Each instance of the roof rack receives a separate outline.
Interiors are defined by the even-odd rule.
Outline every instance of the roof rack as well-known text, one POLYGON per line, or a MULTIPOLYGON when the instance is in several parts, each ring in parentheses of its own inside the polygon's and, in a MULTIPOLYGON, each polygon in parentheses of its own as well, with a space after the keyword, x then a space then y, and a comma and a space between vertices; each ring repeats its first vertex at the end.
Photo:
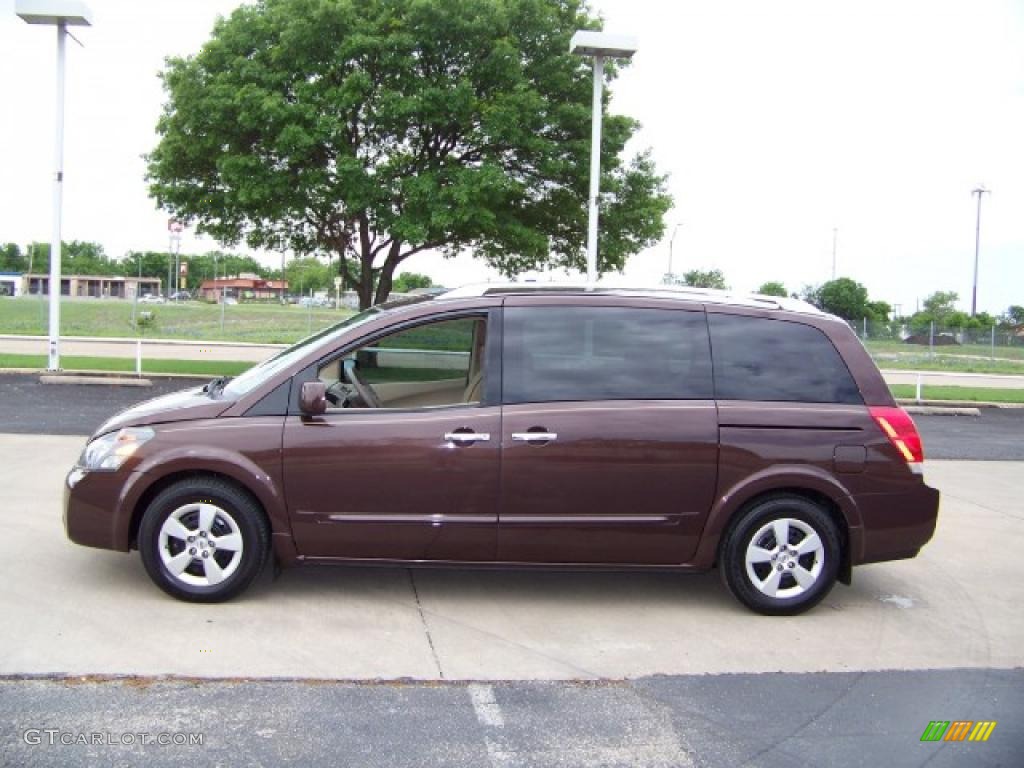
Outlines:
POLYGON ((686 298, 707 303, 736 305, 817 314, 822 314, 821 310, 803 300, 757 294, 746 294, 723 290, 673 285, 622 286, 598 283, 572 282, 493 282, 472 284, 453 289, 439 295, 437 299, 450 299, 480 297, 488 295, 559 293, 598 293, 606 295, 641 295, 686 298))

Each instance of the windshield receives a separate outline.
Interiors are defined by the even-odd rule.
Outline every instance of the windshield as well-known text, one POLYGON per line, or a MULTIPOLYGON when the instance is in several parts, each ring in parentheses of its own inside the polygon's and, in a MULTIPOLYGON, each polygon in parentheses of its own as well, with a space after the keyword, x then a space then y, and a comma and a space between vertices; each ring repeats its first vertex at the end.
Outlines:
POLYGON ((354 327, 362 324, 386 311, 399 307, 430 300, 431 296, 417 297, 410 299, 402 299, 372 307, 305 338, 249 369, 227 383, 223 388, 224 396, 231 399, 237 399, 256 388, 280 371, 286 368, 316 347, 328 344, 341 334, 354 327))

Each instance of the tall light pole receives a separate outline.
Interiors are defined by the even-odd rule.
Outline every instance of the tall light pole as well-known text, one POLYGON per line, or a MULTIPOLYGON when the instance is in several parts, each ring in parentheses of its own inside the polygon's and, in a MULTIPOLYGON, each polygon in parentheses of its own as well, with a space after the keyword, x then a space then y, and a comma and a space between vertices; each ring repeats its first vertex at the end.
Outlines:
POLYGON ((674 226, 670 239, 669 247, 669 251, 668 274, 670 278, 674 275, 673 268, 673 249, 675 237, 680 226, 682 226, 682 222, 678 222, 674 226))
POLYGON ((982 185, 972 191, 972 195, 977 196, 976 231, 974 265, 972 293, 971 314, 972 318, 976 315, 977 299, 977 291, 979 264, 980 228, 980 220, 981 204, 983 195, 991 192, 982 185))
POLYGON ((84 3, 73 0, 16 0, 15 11, 20 18, 30 24, 52 25, 56 27, 57 38, 56 90, 55 170, 53 192, 53 216, 50 255, 49 289, 48 370, 57 371, 60 367, 59 352, 61 277, 61 239, 63 172, 64 102, 65 80, 65 46, 68 26, 91 26, 91 13, 84 3))
POLYGON ((569 52, 593 58, 593 86, 591 154, 587 252, 587 279, 590 284, 597 281, 598 204, 600 177, 600 150, 602 126, 602 98, 604 63, 606 58, 630 59, 637 49, 637 44, 634 38, 588 30, 578 30, 572 35, 569 52))

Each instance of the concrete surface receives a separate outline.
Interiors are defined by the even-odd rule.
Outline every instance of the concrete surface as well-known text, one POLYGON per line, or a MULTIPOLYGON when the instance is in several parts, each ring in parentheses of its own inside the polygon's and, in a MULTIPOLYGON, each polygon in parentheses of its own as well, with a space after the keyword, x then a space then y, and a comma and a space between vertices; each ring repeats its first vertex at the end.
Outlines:
POLYGON ((729 596, 715 573, 688 577, 671 574, 592 574, 304 568, 287 571, 274 583, 268 571, 242 599, 216 606, 187 605, 167 597, 148 581, 136 552, 129 555, 77 547, 66 540, 60 525, 61 480, 83 446, 82 438, 0 434, 0 485, 5 491, 0 510, 0 578, 6 586, 0 594, 0 674, 115 673, 209 677, 290 677, 364 680, 410 678, 425 680, 587 679, 694 673, 1016 667, 1024 664, 1024 620, 1020 554, 1024 549, 1024 503, 1019 492, 1024 463, 931 462, 926 474, 945 494, 937 536, 916 560, 866 566, 855 570, 853 588, 840 586, 810 615, 775 620, 749 613, 729 596))
POLYGON ((42 384, 53 385, 75 385, 106 386, 151 387, 152 381, 145 378, 130 378, 122 376, 80 375, 58 374, 56 375, 43 375, 38 378, 42 384))
POLYGON ((882 370, 883 376, 888 384, 901 384, 916 385, 919 375, 923 385, 997 388, 1012 389, 1024 389, 1024 375, 981 374, 934 371, 910 371, 882 370))
MULTIPOLYGON (((257 344, 241 342, 218 342, 181 340, 141 339, 143 360, 152 359, 218 360, 259 362, 287 346, 279 344, 257 344)), ((126 358, 136 358, 136 339, 106 339, 99 337, 61 337, 60 352, 61 356, 88 356, 126 358)), ((47 336, 20 336, 7 334, 0 336, 0 352, 12 354, 28 354, 47 355, 47 336)))
POLYGON ((20 680, 0 681, 0 762, 8 766, 141 765, 151 768, 186 765, 259 766, 447 766, 454 768, 649 768, 882 766, 886 768, 974 766, 1019 766, 1024 744, 1024 671, 953 670, 921 672, 837 673, 661 677, 584 684, 531 682, 409 685, 405 684, 304 683, 299 681, 217 682, 126 680, 117 682, 20 680), (925 727, 933 720, 996 721, 987 743, 919 742, 925 727), (74 738, 97 735, 100 745, 75 745, 74 738), (188 745, 187 737, 194 733, 203 743, 188 745), (169 744, 148 743, 162 735, 169 744))

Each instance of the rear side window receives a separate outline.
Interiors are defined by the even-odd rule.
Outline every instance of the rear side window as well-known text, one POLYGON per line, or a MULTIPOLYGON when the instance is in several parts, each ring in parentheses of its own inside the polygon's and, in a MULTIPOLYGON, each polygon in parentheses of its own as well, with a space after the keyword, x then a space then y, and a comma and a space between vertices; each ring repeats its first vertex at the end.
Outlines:
POLYGON ((711 363, 705 316, 702 312, 618 307, 507 307, 504 312, 503 400, 507 403, 631 399, 712 399, 711 363))
POLYGON ((832 343, 821 330, 804 324, 772 319, 710 313, 708 317, 711 336, 716 397, 723 400, 772 401, 854 404, 861 404, 863 400, 847 367, 832 343))

